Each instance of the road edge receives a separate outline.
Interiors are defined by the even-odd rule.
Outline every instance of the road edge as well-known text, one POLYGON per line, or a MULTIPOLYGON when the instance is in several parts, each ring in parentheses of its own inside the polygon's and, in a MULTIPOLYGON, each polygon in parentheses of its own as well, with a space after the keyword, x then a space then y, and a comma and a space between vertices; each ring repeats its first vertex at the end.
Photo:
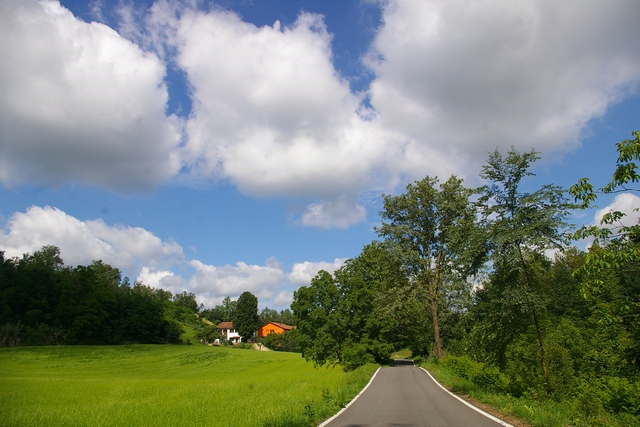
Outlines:
POLYGON ((327 425, 331 422, 336 418, 348 408, 363 394, 373 381, 376 376, 382 367, 378 367, 378 368, 372 376, 370 380, 367 384, 350 402, 337 413, 320 424, 318 427, 323 427, 327 425))
POLYGON ((468 402, 457 395, 453 393, 437 381, 424 367, 420 367, 431 379, 434 382, 442 389, 449 394, 472 409, 490 419, 506 427, 514 427, 514 426, 486 412, 468 402))

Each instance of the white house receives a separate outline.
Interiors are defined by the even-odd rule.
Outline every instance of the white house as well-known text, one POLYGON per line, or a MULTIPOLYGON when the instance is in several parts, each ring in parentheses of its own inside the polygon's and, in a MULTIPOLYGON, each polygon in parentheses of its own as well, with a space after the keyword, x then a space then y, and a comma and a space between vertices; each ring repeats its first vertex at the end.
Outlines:
POLYGON ((217 325, 218 332, 228 340, 233 342, 235 345, 241 341, 241 336, 237 332, 234 327, 232 322, 222 322, 217 325))

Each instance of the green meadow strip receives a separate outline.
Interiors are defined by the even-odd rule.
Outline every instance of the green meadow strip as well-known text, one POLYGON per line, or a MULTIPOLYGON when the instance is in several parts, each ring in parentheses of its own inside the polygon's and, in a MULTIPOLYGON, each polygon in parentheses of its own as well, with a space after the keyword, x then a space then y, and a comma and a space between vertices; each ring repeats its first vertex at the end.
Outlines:
POLYGON ((139 426, 143 425, 166 426, 311 426, 334 414, 365 386, 376 366, 367 366, 348 374, 337 368, 315 368, 296 353, 262 352, 203 346, 132 345, 128 346, 73 346, 4 348, 0 350, 0 426, 139 426))

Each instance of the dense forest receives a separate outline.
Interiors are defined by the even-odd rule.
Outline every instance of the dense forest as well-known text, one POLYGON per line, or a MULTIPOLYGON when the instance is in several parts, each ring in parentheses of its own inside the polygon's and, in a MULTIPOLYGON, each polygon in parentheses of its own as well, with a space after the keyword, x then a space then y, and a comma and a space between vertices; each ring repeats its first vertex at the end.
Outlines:
POLYGON ((68 344, 93 344, 158 343, 181 344, 195 341, 210 342, 222 338, 215 325, 223 321, 232 321, 240 326, 247 324, 249 329, 254 329, 261 324, 271 321, 296 323, 289 309, 279 312, 266 308, 258 313, 256 297, 246 291, 237 302, 226 296, 221 305, 208 309, 199 306, 193 293, 184 291, 174 295, 169 291, 153 288, 139 282, 131 283, 118 269, 97 260, 86 266, 65 266, 57 246, 45 246, 32 254, 25 254, 20 258, 6 258, 0 250, 0 346, 68 344), (249 301, 243 305, 243 297, 249 301))
POLYGON ((576 229, 567 222, 571 212, 592 206, 599 194, 634 193, 633 183, 640 181, 636 163, 640 158, 640 132, 632 132, 633 138, 616 144, 619 156, 611 182, 597 190, 586 177, 567 190, 551 184, 531 189, 531 166, 540 158, 535 151, 521 153, 512 148, 505 155, 495 150, 479 173, 485 185, 476 189, 464 188, 462 180, 454 176, 442 183, 432 176, 408 185, 403 195, 383 196, 382 223, 376 230, 381 239, 366 246, 361 253, 332 274, 322 270, 309 285, 296 290, 291 308, 296 316, 303 356, 319 365, 338 364, 347 370, 368 362, 385 363, 393 350, 409 347, 415 356, 427 357, 495 392, 544 399, 569 399, 586 412, 602 410, 640 416, 640 223, 616 210, 605 214, 600 224, 576 229), (580 240, 588 242, 593 242, 585 252, 576 246, 580 240))

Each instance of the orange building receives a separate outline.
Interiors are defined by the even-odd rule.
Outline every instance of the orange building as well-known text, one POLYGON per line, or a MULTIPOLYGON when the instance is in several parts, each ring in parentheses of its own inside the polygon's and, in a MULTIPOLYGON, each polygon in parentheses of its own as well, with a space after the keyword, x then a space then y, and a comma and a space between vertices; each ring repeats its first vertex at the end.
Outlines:
POLYGON ((274 322, 269 322, 262 326, 258 330, 258 338, 262 338, 270 334, 281 334, 295 328, 296 327, 280 323, 274 322))

